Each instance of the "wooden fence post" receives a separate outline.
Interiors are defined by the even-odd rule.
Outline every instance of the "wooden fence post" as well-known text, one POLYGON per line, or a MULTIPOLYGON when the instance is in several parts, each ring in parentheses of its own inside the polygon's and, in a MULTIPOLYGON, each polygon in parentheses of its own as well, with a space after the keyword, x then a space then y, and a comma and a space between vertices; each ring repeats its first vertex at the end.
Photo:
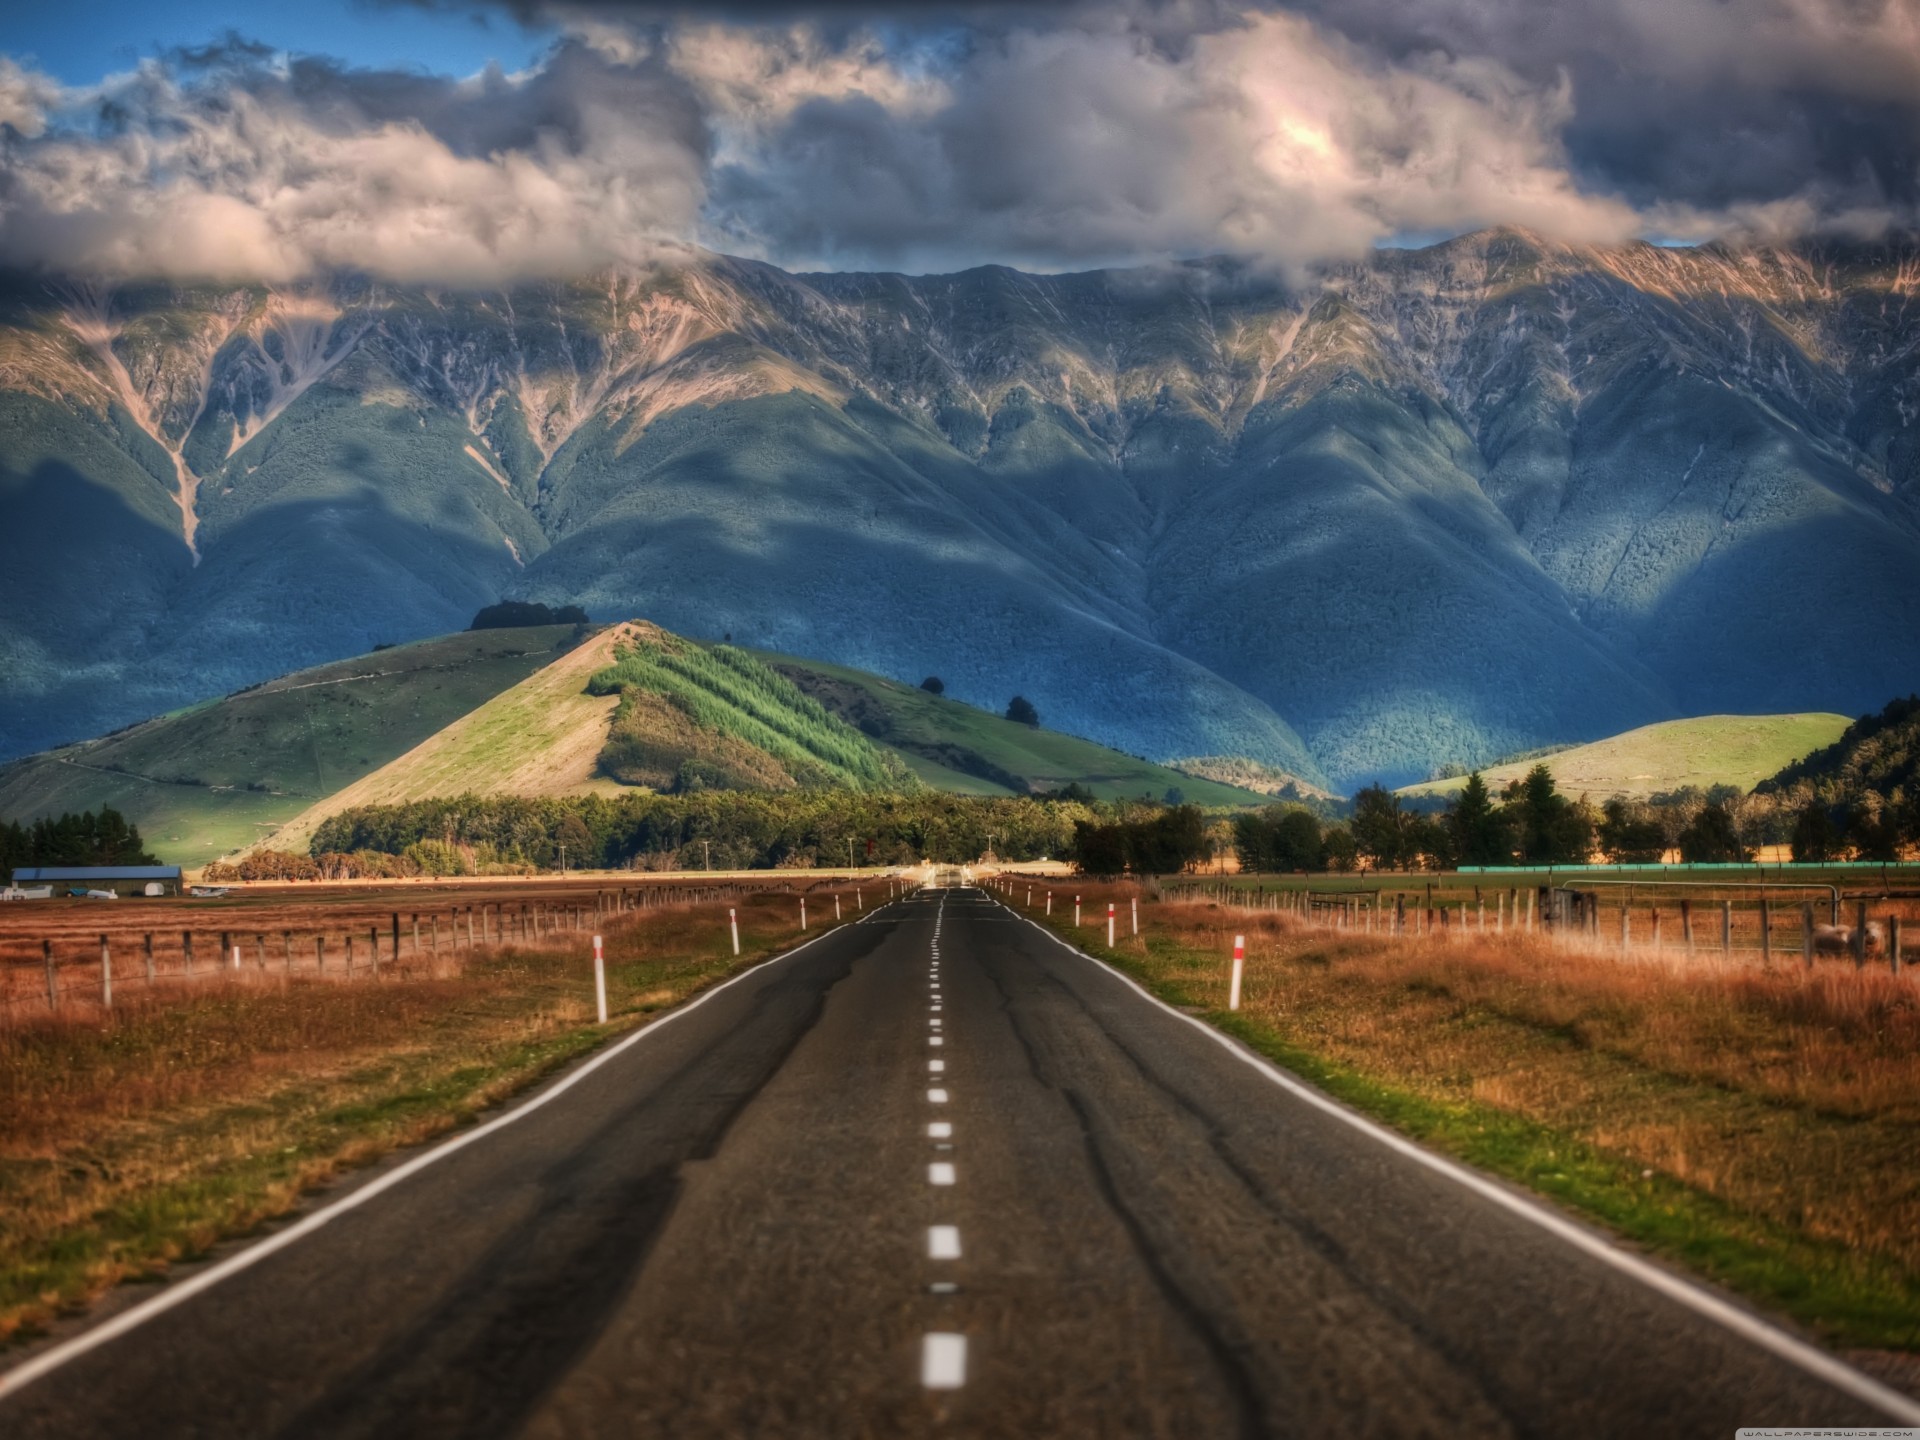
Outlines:
POLYGON ((317 933, 314 938, 316 958, 316 974, 324 974, 324 935, 317 933))
POLYGON ((1771 913, 1769 900, 1763 895, 1759 903, 1759 909, 1761 933, 1761 949, 1763 964, 1771 965, 1771 913))
POLYGON ((51 939, 43 939, 43 955, 48 1003, 50 1011, 57 1011, 58 1004, 57 995, 57 975, 51 939))
POLYGON ((193 972, 193 937, 191 931, 182 931, 184 971, 185 975, 190 978, 193 972))
POLYGON ((1897 976, 1900 972, 1902 958, 1901 951, 1901 916, 1889 915, 1887 922, 1889 955, 1892 973, 1897 976))
POLYGON ((1684 946, 1690 956, 1695 950, 1695 941, 1691 900, 1683 898, 1680 902, 1680 909, 1684 946))
POLYGON ((1865 969, 1866 929, 1868 921, 1868 911, 1867 902, 1863 900, 1856 904, 1856 922, 1854 928, 1853 945, 1856 968, 1865 969))
POLYGON ((144 937, 144 958, 147 983, 151 986, 155 981, 154 937, 152 932, 147 932, 144 937))
POLYGON ((1814 965, 1814 923, 1813 903, 1807 902, 1802 905, 1802 949, 1805 968, 1811 970, 1814 965))
POLYGON ((1721 948, 1723 955, 1730 955, 1731 951, 1732 919, 1732 904, 1730 900, 1722 900, 1721 905, 1721 948))
POLYGON ((112 977, 109 938, 104 932, 100 937, 101 982, 103 1009, 110 1011, 112 1007, 112 977))
MULTIPOLYGON (((370 960, 372 973, 377 978, 379 971, 379 930, 377 926, 370 927, 370 960)), ((395 944, 397 952, 397 915, 396 918, 395 944)))

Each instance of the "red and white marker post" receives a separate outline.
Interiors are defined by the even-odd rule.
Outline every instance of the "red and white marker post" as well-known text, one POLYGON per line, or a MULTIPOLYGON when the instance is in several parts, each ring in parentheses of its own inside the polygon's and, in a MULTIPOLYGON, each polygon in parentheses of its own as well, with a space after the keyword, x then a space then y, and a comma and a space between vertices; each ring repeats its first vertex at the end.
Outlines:
POLYGON ((1229 1011, 1237 1011, 1240 1007, 1244 966, 1244 935, 1235 935, 1229 993, 1229 1011))
POLYGON ((1081 923, 1081 897, 1077 894, 1074 898, 1074 923, 1077 929, 1081 923))
POLYGON ((599 1023, 604 1025, 608 1019, 602 936, 596 933, 593 938, 596 1004, 599 1023))
POLYGON ((1113 948, 1115 941, 1115 905, 1110 900, 1107 910, 1107 948, 1113 948))

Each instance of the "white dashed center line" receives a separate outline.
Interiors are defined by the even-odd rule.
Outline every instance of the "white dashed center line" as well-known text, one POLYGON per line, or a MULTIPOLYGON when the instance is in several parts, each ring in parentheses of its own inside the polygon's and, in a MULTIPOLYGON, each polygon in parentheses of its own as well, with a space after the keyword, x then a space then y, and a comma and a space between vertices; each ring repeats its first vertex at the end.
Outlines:
POLYGON ((950 1162, 932 1162, 928 1168, 929 1183, 936 1186, 950 1186, 955 1183, 956 1175, 955 1166, 950 1162))
POLYGON ((938 1034, 934 1034, 929 1037, 929 1044, 932 1046, 941 1046, 945 1043, 942 1036, 938 1034))
POLYGON ((922 1363, 922 1384, 929 1389, 960 1389, 965 1384, 967 1341, 966 1336, 954 1333, 931 1333, 924 1336, 922 1363))
POLYGON ((945 1067, 945 1061, 941 1059, 931 1059, 928 1063, 928 1069, 930 1073, 940 1073, 944 1071, 945 1067))
POLYGON ((928 1089, 927 1096, 929 1102, 935 1104, 945 1104, 948 1100, 948 1092, 942 1088, 928 1089))
POLYGON ((927 1131, 929 1138, 942 1140, 951 1138, 954 1129, 950 1122, 935 1122, 928 1123, 927 1131))
POLYGON ((961 1257, 960 1233, 955 1225, 936 1225, 929 1228, 928 1236, 928 1257, 936 1260, 955 1260, 961 1257))

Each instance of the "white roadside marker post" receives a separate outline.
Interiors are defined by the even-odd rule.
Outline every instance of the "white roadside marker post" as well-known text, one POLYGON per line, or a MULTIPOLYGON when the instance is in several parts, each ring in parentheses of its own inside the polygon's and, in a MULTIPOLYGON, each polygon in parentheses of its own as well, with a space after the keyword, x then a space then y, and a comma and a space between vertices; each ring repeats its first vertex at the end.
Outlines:
POLYGON ((1132 924, 1132 933, 1136 938, 1139 934, 1138 911, 1138 899, 1136 895, 1131 900, 1132 924))
POLYGON ((1074 924, 1077 929, 1081 925, 1081 897, 1077 894, 1074 898, 1074 924))
POLYGON ((1115 905, 1110 900, 1107 912, 1107 946, 1111 949, 1115 942, 1115 905))
POLYGON ((604 1025, 608 1019, 602 936, 595 933, 593 942, 596 1003, 598 1019, 598 1023, 604 1025))
POLYGON ((737 957, 740 953, 740 943, 736 909, 729 907, 729 920, 731 935, 733 956, 737 957))
POLYGON ((842 920, 840 896, 836 893, 834 897, 835 917, 837 922, 842 920))
POLYGON ((1228 1009, 1235 1012, 1240 1008, 1244 963, 1244 935, 1235 935, 1230 982, 1229 1001, 1228 1009))
POLYGON ((803 897, 800 901, 800 923, 803 931, 807 930, 806 902, 803 897))
POLYGON ((1049 918, 1051 914, 1052 894, 1051 889, 1046 892, 1045 905, 1045 913, 1049 918))

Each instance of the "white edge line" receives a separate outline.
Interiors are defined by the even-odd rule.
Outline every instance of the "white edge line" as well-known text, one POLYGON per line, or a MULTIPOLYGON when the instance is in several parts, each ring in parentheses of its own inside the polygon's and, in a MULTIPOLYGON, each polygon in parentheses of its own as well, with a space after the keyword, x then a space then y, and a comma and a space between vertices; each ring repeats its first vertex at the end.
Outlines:
POLYGON ((0 1400, 12 1395, 61 1366, 137 1328, 294 1243, 450 1155, 541 1108, 645 1038, 696 1009, 731 986, 763 972, 838 932, 839 926, 746 969, 599 1052, 562 1079, 499 1116, 427 1150, 383 1176, 313 1212, 295 1224, 239 1252, 101 1324, 51 1348, 0 1375, 0 1400))
POLYGON ((1618 1248, 1600 1236, 1533 1201, 1374 1122, 1273 1065, 1225 1033, 1167 1004, 1121 971, 1080 950, 1032 919, 1004 906, 1012 914, 1178 1020, 1190 1026, 1290 1094, 1417 1163, 1444 1176, 1567 1243, 1848 1394, 1874 1406, 1906 1425, 1920 1425, 1920 1402, 1885 1385, 1844 1362, 1673 1273, 1618 1248))

